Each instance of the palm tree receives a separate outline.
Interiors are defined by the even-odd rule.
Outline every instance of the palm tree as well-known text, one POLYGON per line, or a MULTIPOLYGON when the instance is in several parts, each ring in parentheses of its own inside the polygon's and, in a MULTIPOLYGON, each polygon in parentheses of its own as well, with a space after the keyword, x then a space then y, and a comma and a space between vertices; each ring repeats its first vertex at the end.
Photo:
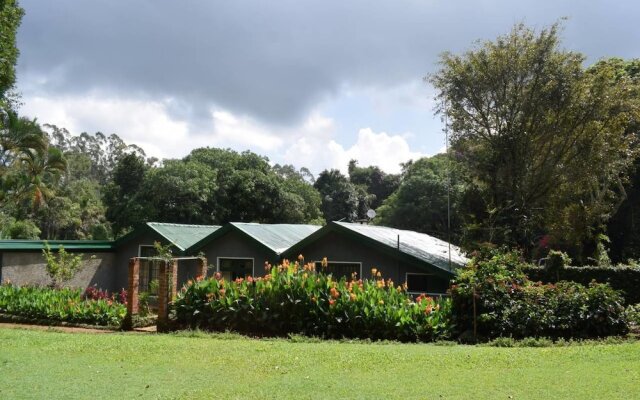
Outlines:
POLYGON ((61 151, 54 147, 49 146, 47 137, 35 119, 20 118, 16 114, 11 112, 7 117, 4 126, 0 133, 0 185, 2 185, 2 194, 0 198, 0 204, 9 199, 22 203, 27 203, 28 207, 35 211, 54 195, 53 189, 57 184, 62 174, 66 171, 67 163, 61 151))

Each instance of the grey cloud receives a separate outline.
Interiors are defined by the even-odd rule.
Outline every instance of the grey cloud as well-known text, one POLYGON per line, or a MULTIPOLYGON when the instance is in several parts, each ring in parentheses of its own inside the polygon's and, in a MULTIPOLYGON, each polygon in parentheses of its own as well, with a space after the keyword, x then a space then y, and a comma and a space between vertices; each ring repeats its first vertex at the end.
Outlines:
POLYGON ((537 26, 548 25, 563 16, 570 16, 565 34, 566 47, 584 52, 593 58, 612 56, 632 57, 639 54, 640 31, 635 28, 640 5, 637 1, 616 2, 615 9, 610 1, 410 1, 242 1, 96 0, 92 1, 60 0, 54 1, 22 0, 26 15, 18 37, 21 54, 19 65, 19 88, 26 92, 75 95, 96 91, 126 97, 171 99, 169 110, 188 119, 202 118, 213 104, 237 113, 251 115, 271 123, 285 124, 297 119, 320 101, 335 94, 345 82, 352 87, 387 87, 413 80, 434 69, 438 54, 444 50, 461 51, 478 38, 488 39, 505 32, 515 23, 522 21, 537 26))

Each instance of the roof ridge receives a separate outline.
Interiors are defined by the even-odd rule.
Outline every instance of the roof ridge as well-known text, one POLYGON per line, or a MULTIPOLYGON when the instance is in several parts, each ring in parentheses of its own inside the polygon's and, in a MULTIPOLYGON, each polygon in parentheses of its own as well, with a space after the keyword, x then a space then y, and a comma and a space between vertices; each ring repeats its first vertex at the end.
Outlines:
POLYGON ((147 224, 162 225, 175 226, 179 226, 200 227, 221 227, 221 225, 214 225, 194 224, 173 223, 159 222, 147 222, 147 224))

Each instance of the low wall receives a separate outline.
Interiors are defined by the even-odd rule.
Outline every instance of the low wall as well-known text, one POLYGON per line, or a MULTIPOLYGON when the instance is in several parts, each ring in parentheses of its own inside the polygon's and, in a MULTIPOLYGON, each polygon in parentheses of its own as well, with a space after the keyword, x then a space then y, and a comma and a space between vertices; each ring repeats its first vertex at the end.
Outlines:
MULTIPOLYGON (((0 277, 3 281, 10 281, 17 285, 49 285, 51 281, 46 272, 46 263, 41 252, 6 252, 1 254, 2 259, 0 277)), ((83 255, 82 269, 64 286, 80 288, 84 289, 89 286, 96 285, 101 288, 113 290, 112 286, 115 257, 114 253, 87 253, 83 255)))

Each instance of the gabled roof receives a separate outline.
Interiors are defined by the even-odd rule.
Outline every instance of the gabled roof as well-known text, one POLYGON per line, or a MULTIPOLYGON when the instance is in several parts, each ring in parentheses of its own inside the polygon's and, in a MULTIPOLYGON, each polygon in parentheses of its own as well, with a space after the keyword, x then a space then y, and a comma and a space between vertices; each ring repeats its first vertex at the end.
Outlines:
POLYGON ((194 245, 187 250, 190 252, 198 251, 217 238, 231 231, 237 232, 270 251, 274 256, 278 256, 287 249, 296 243, 322 228, 316 225, 294 224, 266 224, 235 222, 231 222, 194 245))
POLYGON ((176 247, 180 252, 184 251, 221 228, 219 225, 196 225, 168 223, 149 222, 117 240, 114 245, 118 246, 144 233, 154 232, 158 234, 176 247))
POLYGON ((0 251, 41 251, 46 248, 45 243, 47 243, 52 250, 56 250, 63 246, 65 250, 74 251, 104 251, 108 252, 113 250, 113 242, 109 241, 79 240, 17 240, 0 240, 0 251))
POLYGON ((456 269, 463 266, 469 261, 458 246, 451 245, 451 268, 449 268, 449 243, 426 234, 413 231, 403 230, 388 227, 341 222, 331 222, 321 229, 285 251, 285 255, 294 256, 309 244, 331 232, 339 232, 347 235, 364 244, 385 252, 393 256, 399 257, 419 265, 425 263, 436 267, 444 272, 451 273, 456 269))

